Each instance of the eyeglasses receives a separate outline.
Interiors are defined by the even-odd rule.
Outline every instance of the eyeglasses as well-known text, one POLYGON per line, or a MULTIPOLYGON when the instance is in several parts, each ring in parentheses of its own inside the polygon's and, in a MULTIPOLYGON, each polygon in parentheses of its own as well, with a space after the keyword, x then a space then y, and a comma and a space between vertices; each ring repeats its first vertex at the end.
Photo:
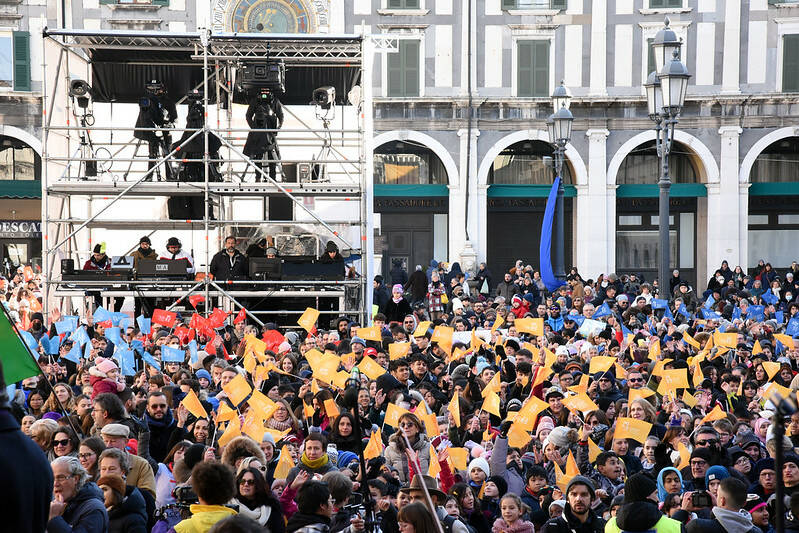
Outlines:
POLYGON ((70 443, 69 439, 64 439, 62 440, 54 440, 53 443, 54 446, 66 446, 70 443))
POLYGON ((709 439, 707 440, 699 440, 695 443, 699 446, 708 446, 713 444, 717 444, 719 441, 715 439, 709 439))
POLYGON ((84 460, 96 455, 96 454, 92 452, 90 453, 82 453, 78 454, 78 458, 80 459, 84 459, 84 460))
POLYGON ((743 465, 748 464, 750 460, 749 459, 745 457, 738 458, 735 462, 736 465, 743 465))
POLYGON ((691 466, 702 466, 707 464, 707 461, 701 460, 697 460, 695 461, 691 461, 691 466))
POLYGON ((75 476, 76 475, 73 474, 69 475, 58 475, 54 476, 54 481, 55 481, 60 483, 65 481, 70 478, 75 477, 75 476))
POLYGON ((644 379, 642 378, 629 378, 628 381, 635 383, 640 382, 644 382, 644 379))
POLYGON ((167 404, 154 404, 150 405, 151 410, 152 409, 167 409, 167 404))
POLYGON ((243 479, 240 481, 240 485, 253 485, 254 487, 255 481, 254 479, 243 479))

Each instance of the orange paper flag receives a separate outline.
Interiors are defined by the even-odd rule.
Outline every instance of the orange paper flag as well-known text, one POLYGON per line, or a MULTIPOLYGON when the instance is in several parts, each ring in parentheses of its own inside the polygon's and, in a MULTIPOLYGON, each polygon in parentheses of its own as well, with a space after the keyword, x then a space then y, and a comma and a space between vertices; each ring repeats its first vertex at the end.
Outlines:
POLYGON ((593 463, 602 451, 594 441, 590 437, 588 440, 589 462, 593 463))
POLYGON ((514 324, 518 332, 527 333, 538 336, 544 336, 544 323, 543 318, 519 318, 514 321, 514 324))
POLYGON ((683 336, 683 340, 691 346, 698 350, 702 347, 701 346, 699 342, 694 339, 691 335, 684 331, 683 336))
POLYGON ((333 419, 339 416, 340 412, 338 407, 335 401, 332 398, 324 400, 324 406, 326 414, 329 418, 333 419))
POLYGON ((661 352, 660 343, 659 339, 656 339, 649 345, 648 358, 653 361, 656 361, 659 356, 661 352))
POLYGON ((251 411, 247 414, 241 428, 242 432, 250 437, 257 442, 260 443, 265 432, 264 420, 251 411))
POLYGON ((188 393, 181 402, 181 403, 191 414, 198 418, 207 418, 207 414, 195 392, 191 388, 188 393))
POLYGON ((711 412, 706 415, 702 420, 700 425, 704 425, 706 423, 711 422, 725 418, 726 418, 726 412, 718 405, 716 405, 711 412))
POLYGON ((382 335, 379 327, 375 326, 364 328, 357 328, 357 336, 365 340, 370 340, 378 342, 382 342, 382 335))
POLYGON ((386 370, 370 357, 364 356, 360 363, 358 365, 358 369, 364 374, 371 380, 377 380, 381 376, 386 373, 386 370))
POLYGON ((680 463, 677 468, 680 470, 690 465, 690 453, 686 447, 682 442, 678 440, 677 445, 677 450, 680 456, 680 463))
POLYGON ((781 367, 781 364, 777 362, 766 361, 762 363, 762 364, 768 376, 769 381, 774 378, 774 377, 779 371, 781 367))
POLYGON ((232 439, 241 435, 240 424, 238 419, 234 419, 228 423, 227 427, 223 434, 219 437, 218 442, 219 446, 222 447, 226 446, 232 439))
POLYGON ((505 321, 502 316, 499 315, 498 314, 494 323, 491 328, 491 332, 493 332, 497 330, 505 321))
POLYGON ((594 356, 591 360, 588 373, 592 375, 599 372, 604 372, 611 368, 615 364, 617 359, 615 357, 607 356, 594 356))
POLYGON ((395 404, 391 403, 387 407, 384 419, 384 424, 391 426, 391 427, 398 428, 399 418, 402 415, 409 412, 408 410, 400 407, 395 404))
POLYGON ((315 412, 313 406, 308 404, 308 403, 303 402, 303 406, 304 416, 306 418, 310 418, 314 416, 315 412))
POLYGON ((694 387, 698 387, 702 382, 705 379, 700 365, 698 363, 695 365, 694 372, 692 378, 692 382, 694 387))
POLYGON ((510 447, 523 448, 528 444, 532 437, 528 431, 520 426, 515 421, 508 431, 508 444, 510 447))
POLYGON ((630 389, 629 393, 628 404, 636 399, 641 398, 645 399, 655 394, 656 393, 649 388, 646 387, 638 389, 630 389))
POLYGON ((425 427, 425 431, 429 439, 440 434, 440 432, 436 415, 433 412, 428 414, 419 414, 419 418, 423 423, 425 427))
POLYGON ((682 400, 689 408, 693 408, 697 403, 697 399, 690 393, 686 390, 684 390, 682 396, 682 400))
POLYGON ((404 357, 410 352, 411 345, 408 341, 403 343, 393 343, 389 344, 389 359, 393 361, 394 360, 404 357))
POLYGON ((500 398, 495 392, 491 392, 484 400, 482 405, 482 409, 496 416, 501 418, 500 409, 500 398))
POLYGON ((756 340, 753 347, 752 352, 753 356, 763 352, 763 350, 759 342, 759 340, 756 340))
POLYGON ((372 458, 379 457, 383 451, 383 447, 379 437, 379 431, 371 434, 369 441, 367 445, 364 449, 364 459, 368 460, 372 458))
POLYGON ((420 337, 425 335, 432 324, 432 321, 421 321, 413 333, 413 337, 420 337))
POLYGON ((456 427, 460 427, 461 423, 460 416, 460 407, 459 396, 456 392, 453 397, 448 406, 448 410, 451 414, 455 422, 456 427))
POLYGON ((684 389, 689 387, 687 368, 680 368, 678 369, 674 369, 664 370, 661 379, 658 389, 658 393, 662 395, 669 393, 675 393, 678 388, 684 389))
POLYGON ((436 478, 441 471, 441 468, 437 458, 437 454, 434 446, 430 443, 429 451, 430 457, 429 462, 429 466, 428 475, 434 478, 436 478))
POLYGON ((440 325, 435 328, 431 337, 431 342, 436 342, 440 344, 452 344, 452 337, 454 332, 453 328, 446 326, 440 325))
POLYGON ((308 307, 303 313, 297 322, 302 328, 309 332, 314 328, 320 314, 320 312, 314 308, 308 307))
POLYGON ((532 396, 517 413, 514 419, 514 425, 525 431, 532 431, 534 427, 538 416, 541 412, 549 407, 548 403, 538 397, 532 396))
POLYGON ((491 392, 498 393, 501 387, 500 384, 500 374, 501 373, 497 372, 486 386, 481 392, 483 398, 487 397, 491 392))
POLYGON ((587 394, 576 394, 578 395, 571 396, 562 400, 563 405, 567 407, 571 411, 579 411, 585 413, 598 409, 597 405, 590 399, 587 394))
POLYGON ((455 469, 462 470, 466 470, 468 463, 469 451, 465 448, 449 448, 449 456, 451 460, 452 464, 455 469))
POLYGON ((284 447, 280 454, 278 462, 274 473, 275 479, 286 479, 289 472, 295 465, 288 451, 288 447, 284 447))
POLYGON ((232 420, 238 418, 238 413, 234 410, 229 407, 226 403, 222 402, 221 401, 219 410, 216 419, 216 423, 219 424, 223 422, 232 420))
POLYGON ((222 388, 230 400, 232 404, 237 406, 251 393, 252 389, 246 379, 240 374, 239 374, 224 386, 222 388))
POLYGON ((573 476, 580 475, 580 472, 575 459, 571 451, 570 450, 567 459, 566 466, 565 475, 573 477, 573 476))
POLYGON ((629 438, 637 441, 643 444, 652 428, 652 424, 644 421, 631 418, 621 417, 616 420, 616 428, 614 434, 614 438, 629 438))

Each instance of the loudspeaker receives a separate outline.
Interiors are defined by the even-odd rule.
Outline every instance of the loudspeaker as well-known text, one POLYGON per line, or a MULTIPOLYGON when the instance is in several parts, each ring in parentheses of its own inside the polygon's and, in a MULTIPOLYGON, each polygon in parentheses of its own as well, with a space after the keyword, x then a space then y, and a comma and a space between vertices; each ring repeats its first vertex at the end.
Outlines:
POLYGON ((282 194, 275 194, 268 197, 268 220, 273 221, 288 221, 293 220, 293 200, 282 194))
POLYGON ((74 259, 61 259, 61 270, 62 274, 66 273, 67 274, 72 274, 75 270, 75 263, 74 259))

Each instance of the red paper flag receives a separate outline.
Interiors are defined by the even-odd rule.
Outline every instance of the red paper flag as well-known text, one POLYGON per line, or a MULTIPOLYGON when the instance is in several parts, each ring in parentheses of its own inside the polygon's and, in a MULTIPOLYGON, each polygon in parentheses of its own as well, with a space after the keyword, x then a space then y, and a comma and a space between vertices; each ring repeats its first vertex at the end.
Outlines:
POLYGON ((192 306, 196 309, 198 304, 204 302, 205 302, 205 298, 203 295, 195 294, 188 297, 189 300, 192 306))
POLYGON ((106 320, 108 321, 99 322, 97 325, 101 326, 105 328, 110 328, 113 326, 113 322, 110 320, 106 320))
POLYGON ((233 324, 237 324, 246 320, 247 315, 246 313, 246 309, 242 308, 238 313, 234 319, 233 324))
POLYGON ((154 309, 151 319, 152 323, 159 324, 165 327, 170 328, 174 327, 176 320, 176 313, 167 311, 162 309, 154 309))
POLYGON ((193 329, 200 329, 207 326, 207 320, 199 314, 194 313, 191 318, 189 323, 189 327, 193 329))
POLYGON ((183 326, 177 326, 174 331, 173 334, 178 337, 183 344, 188 343, 189 339, 189 329, 183 326))
POLYGON ((285 337, 277 330, 268 330, 263 334, 262 339, 267 343, 267 349, 277 353, 279 347, 281 343, 285 341, 285 337))
POLYGON ((26 283, 28 282, 34 278, 34 274, 33 269, 29 266, 25 266, 23 270, 24 275, 24 279, 26 283))
POLYGON ((215 329, 220 328, 224 325, 224 321, 225 321, 229 313, 226 312, 216 307, 208 318, 208 325, 215 329))

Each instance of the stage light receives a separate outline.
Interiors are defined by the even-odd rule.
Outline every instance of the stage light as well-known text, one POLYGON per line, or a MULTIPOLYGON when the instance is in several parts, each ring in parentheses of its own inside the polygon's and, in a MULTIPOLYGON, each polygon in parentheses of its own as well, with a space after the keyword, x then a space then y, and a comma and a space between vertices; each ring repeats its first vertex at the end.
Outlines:
POLYGON ((334 86, 324 86, 313 91, 313 103, 321 108, 326 110, 331 108, 335 103, 336 92, 334 86))

